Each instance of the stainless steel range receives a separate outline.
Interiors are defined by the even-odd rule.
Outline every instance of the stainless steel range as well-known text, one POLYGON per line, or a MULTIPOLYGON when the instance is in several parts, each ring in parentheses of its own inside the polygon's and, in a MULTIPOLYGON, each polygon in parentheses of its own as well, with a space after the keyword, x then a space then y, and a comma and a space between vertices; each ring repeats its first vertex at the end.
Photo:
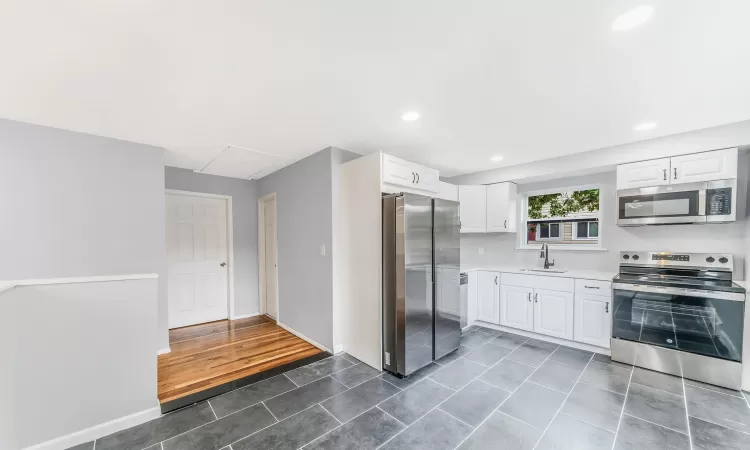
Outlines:
POLYGON ((611 350, 613 360, 734 389, 740 389, 742 372, 742 355, 745 297, 745 289, 732 282, 733 259, 731 254, 702 254, 655 252, 620 252, 620 272, 613 280, 613 305, 611 350))

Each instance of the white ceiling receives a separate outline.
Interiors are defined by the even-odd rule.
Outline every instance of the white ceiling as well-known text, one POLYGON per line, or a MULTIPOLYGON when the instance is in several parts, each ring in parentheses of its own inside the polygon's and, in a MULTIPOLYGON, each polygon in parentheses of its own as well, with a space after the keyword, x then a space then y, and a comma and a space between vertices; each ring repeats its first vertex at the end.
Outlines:
MULTIPOLYGON (((331 145, 362 153, 380 150, 440 169, 447 176, 521 163, 743 120, 750 118, 750 40, 746 33, 750 2, 745 0, 466 0, 202 0, 59 1, 5 0, 0 19, 0 116, 12 119, 166 147, 168 165, 204 169, 228 145, 239 159, 255 157, 236 153, 238 148, 279 157, 263 174, 331 145), (640 4, 655 5, 652 21, 628 32, 613 33, 610 25, 617 16, 640 4), (422 115, 416 122, 403 122, 399 116, 412 109, 422 115), (656 129, 637 132, 631 128, 640 122, 658 122, 656 129), (489 162, 492 155, 504 155, 502 163, 489 162)), ((239 176, 231 160, 213 167, 212 173, 239 176)))

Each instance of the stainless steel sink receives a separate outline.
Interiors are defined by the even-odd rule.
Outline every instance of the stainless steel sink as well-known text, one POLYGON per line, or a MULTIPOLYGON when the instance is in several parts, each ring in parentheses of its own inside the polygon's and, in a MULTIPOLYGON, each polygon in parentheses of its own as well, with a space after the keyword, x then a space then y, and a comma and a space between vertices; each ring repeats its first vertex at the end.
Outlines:
POLYGON ((549 273, 564 273, 568 271, 564 270, 546 269, 520 269, 520 271, 528 272, 549 273))

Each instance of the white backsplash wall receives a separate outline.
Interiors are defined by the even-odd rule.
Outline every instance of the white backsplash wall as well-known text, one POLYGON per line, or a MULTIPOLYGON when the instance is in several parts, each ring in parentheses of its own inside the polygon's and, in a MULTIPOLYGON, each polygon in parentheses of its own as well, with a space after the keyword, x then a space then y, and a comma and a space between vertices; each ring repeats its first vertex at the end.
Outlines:
MULTIPOLYGON (((700 225, 670 225, 620 228, 616 224, 616 175, 614 171, 591 175, 558 179, 553 181, 518 185, 519 195, 527 192, 595 184, 600 185, 600 228, 602 245, 607 251, 556 250, 553 245, 550 250, 550 258, 555 260, 556 268, 572 270, 593 270, 617 272, 620 251, 654 251, 731 253, 734 257, 735 269, 735 279, 744 279, 744 266, 746 243, 746 219, 728 224, 700 225)), ((542 265, 538 250, 517 250, 517 233, 489 233, 485 234, 461 234, 461 268, 502 267, 533 267, 542 265), (484 249, 484 254, 479 254, 480 248, 484 249)), ((740 176, 737 189, 741 194, 738 203, 745 201, 747 167, 747 154, 740 152, 740 176)), ((738 217, 745 217, 745 207, 738 205, 738 217)))

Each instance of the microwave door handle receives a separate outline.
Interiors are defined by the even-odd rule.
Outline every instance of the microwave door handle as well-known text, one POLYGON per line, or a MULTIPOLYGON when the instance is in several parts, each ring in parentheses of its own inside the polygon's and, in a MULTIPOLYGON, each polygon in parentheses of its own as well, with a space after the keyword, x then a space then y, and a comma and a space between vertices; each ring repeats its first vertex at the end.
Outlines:
POLYGON ((667 170, 665 169, 663 169, 663 180, 667 181, 667 170))
POLYGON ((698 216, 701 217, 705 217, 706 215, 706 190, 701 188, 698 192, 698 216))

